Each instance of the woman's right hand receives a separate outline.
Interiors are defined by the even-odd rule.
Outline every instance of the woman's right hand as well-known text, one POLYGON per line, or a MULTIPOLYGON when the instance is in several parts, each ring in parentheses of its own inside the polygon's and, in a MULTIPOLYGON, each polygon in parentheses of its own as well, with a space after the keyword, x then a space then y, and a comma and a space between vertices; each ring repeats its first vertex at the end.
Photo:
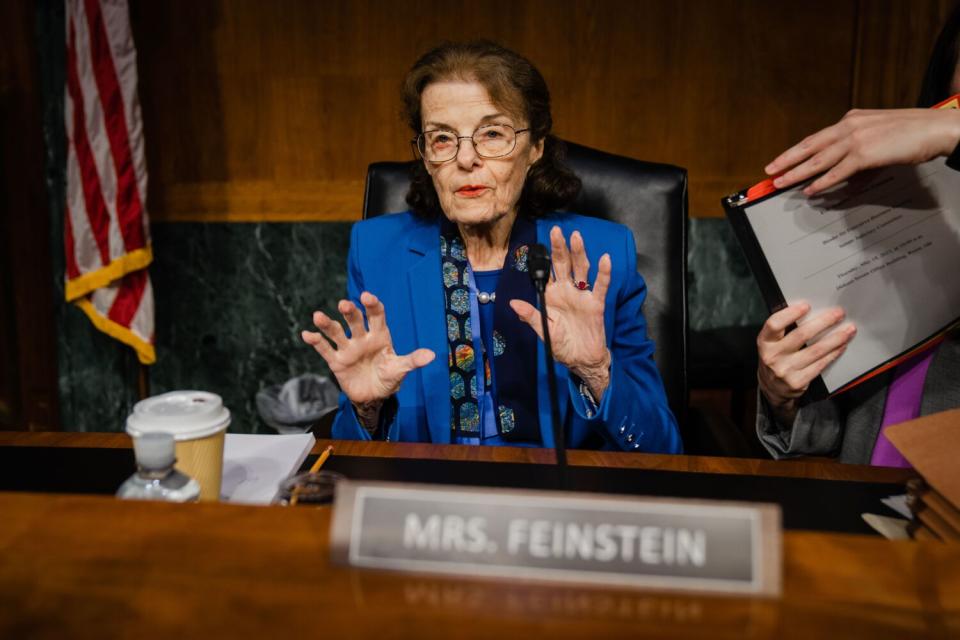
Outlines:
POLYGON ((386 320, 384 307, 377 297, 368 292, 363 292, 359 300, 366 310, 368 330, 360 310, 350 300, 341 300, 337 306, 350 329, 351 336, 347 336, 341 324, 320 311, 314 312, 313 321, 320 332, 302 331, 302 339, 313 347, 327 363, 343 391, 353 404, 365 425, 369 420, 362 419, 378 416, 380 405, 397 391, 406 374, 433 361, 435 353, 428 349, 419 349, 402 356, 395 353, 386 320))
POLYGON ((811 383, 827 366, 841 355, 856 332, 855 326, 848 322, 809 346, 804 345, 823 332, 838 325, 845 317, 842 308, 825 309, 787 334, 787 328, 796 323, 810 311, 808 303, 797 303, 789 306, 771 315, 762 327, 757 339, 759 360, 758 373, 759 388, 769 404, 777 421, 786 427, 792 424, 798 410, 798 402, 811 383))

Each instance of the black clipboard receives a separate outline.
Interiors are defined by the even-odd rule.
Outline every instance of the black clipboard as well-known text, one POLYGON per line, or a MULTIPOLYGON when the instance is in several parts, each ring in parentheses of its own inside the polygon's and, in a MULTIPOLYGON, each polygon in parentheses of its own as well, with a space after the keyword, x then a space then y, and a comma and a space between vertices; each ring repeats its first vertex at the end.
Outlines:
MULTIPOLYGON (((788 191, 801 188, 816 178, 807 181, 782 190, 773 187, 773 180, 769 179, 722 199, 721 204, 756 280, 768 309, 771 314, 784 308, 788 303, 767 260, 760 243, 746 214, 746 209, 788 191)), ((892 368, 913 356, 941 342, 950 330, 960 325, 960 316, 952 320, 931 335, 905 350, 839 386, 836 391, 830 393, 821 375, 813 380, 801 400, 801 404, 806 404, 839 394, 871 378, 892 368)), ((795 325, 788 328, 788 332, 794 329, 795 325)))
MULTIPOLYGON (((749 188, 723 198, 721 204, 756 280, 768 309, 771 314, 787 306, 787 302, 745 213, 747 207, 755 205, 789 190, 798 189, 815 180, 817 176, 784 190, 778 190, 773 184, 773 178, 767 179, 749 188)), ((831 395, 820 375, 812 382, 800 403, 804 404, 839 394, 923 351, 940 342, 952 328, 960 327, 960 316, 949 322, 928 338, 842 385, 831 395)), ((960 93, 930 107, 934 109, 960 109, 960 93)), ((954 160, 955 151, 947 161, 947 166, 960 172, 960 168, 954 160)))
MULTIPOLYGON (((745 213, 747 207, 777 196, 783 192, 774 187, 771 178, 749 188, 723 198, 721 203, 731 227, 757 283, 769 313, 772 314, 788 306, 786 299, 760 245, 759 241, 745 213)), ((811 382, 802 400, 803 404, 823 399, 830 395, 820 375, 811 382)), ((795 324, 787 329, 794 330, 795 324)))

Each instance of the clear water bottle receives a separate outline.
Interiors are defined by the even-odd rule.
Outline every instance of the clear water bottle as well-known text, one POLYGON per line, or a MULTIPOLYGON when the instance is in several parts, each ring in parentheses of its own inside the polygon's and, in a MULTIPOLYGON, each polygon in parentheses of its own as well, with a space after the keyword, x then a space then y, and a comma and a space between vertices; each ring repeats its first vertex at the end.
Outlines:
POLYGON ((197 501, 200 491, 200 486, 194 479, 175 469, 175 443, 172 434, 163 432, 150 432, 134 438, 134 448, 138 469, 118 490, 117 496, 124 499, 151 500, 178 502, 197 501))

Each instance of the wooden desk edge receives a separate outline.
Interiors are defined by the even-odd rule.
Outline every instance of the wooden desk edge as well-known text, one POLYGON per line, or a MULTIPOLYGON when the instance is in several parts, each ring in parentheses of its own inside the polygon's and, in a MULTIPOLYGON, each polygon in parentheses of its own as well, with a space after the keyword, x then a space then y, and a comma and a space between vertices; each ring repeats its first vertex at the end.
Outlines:
MULTIPOLYGON (((800 477, 833 480, 898 484, 918 475, 913 470, 851 465, 830 461, 804 459, 781 461, 741 458, 572 450, 568 452, 569 463, 574 466, 629 468, 684 472, 783 477, 800 477)), ((319 440, 312 451, 317 455, 329 444, 334 445, 333 455, 350 456, 459 460, 489 462, 553 464, 554 460, 553 450, 515 447, 482 447, 463 445, 438 445, 423 443, 404 443, 334 440, 319 440)), ((0 432, 0 446, 68 447, 85 448, 131 448, 130 437, 124 433, 58 432, 0 432)))

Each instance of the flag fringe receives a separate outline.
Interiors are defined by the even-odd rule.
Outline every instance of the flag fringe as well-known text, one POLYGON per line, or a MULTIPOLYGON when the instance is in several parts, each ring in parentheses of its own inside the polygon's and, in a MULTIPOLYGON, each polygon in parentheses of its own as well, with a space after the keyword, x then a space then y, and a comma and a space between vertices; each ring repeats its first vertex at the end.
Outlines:
POLYGON ((151 246, 147 246, 130 252, 115 259, 107 265, 66 282, 65 289, 65 295, 66 301, 71 302, 90 294, 95 290, 105 287, 111 283, 129 273, 143 269, 149 266, 153 259, 151 246))
POLYGON ((77 306, 85 313, 97 329, 134 349, 140 362, 145 365, 153 365, 156 361, 156 355, 154 346, 138 336, 130 329, 119 324, 100 314, 88 298, 82 298, 74 301, 77 306))

